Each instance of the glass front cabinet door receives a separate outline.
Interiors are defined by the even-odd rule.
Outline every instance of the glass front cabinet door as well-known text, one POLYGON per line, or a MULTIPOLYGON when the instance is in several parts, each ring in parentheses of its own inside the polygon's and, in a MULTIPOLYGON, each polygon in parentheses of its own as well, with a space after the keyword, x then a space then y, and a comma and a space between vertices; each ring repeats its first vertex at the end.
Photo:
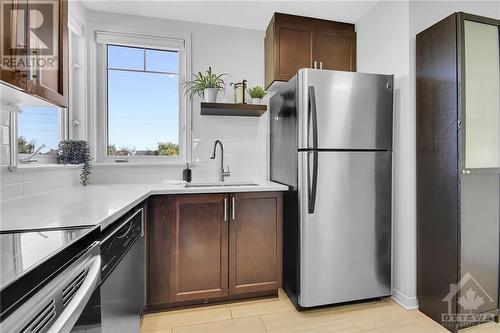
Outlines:
POLYGON ((500 169, 500 62, 499 27, 495 25, 468 20, 464 20, 464 30, 463 65, 465 120, 464 147, 464 169, 500 169))
MULTIPOLYGON (((461 145, 460 208, 461 221, 460 234, 461 245, 460 260, 461 279, 471 277, 478 283, 486 295, 483 303, 472 309, 461 308, 464 312, 477 313, 488 313, 497 309, 499 304, 498 291, 499 282, 500 212, 500 65, 499 23, 495 19, 490 22, 466 16, 462 22, 462 86, 461 145)), ((460 297, 466 297, 467 288, 461 288, 460 297)))

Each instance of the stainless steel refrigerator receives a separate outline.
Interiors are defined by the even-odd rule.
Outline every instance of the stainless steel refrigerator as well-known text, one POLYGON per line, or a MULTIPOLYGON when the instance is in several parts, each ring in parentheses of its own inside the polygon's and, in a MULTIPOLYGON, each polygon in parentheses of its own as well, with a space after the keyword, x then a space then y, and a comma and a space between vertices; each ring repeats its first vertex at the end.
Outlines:
POLYGON ((309 69, 301 69, 295 77, 281 86, 270 102, 270 145, 271 161, 270 172, 271 180, 287 185, 291 188, 284 196, 284 220, 283 287, 297 308, 305 308, 382 297, 391 295, 392 269, 391 239, 392 235, 391 210, 393 99, 393 76, 309 69))

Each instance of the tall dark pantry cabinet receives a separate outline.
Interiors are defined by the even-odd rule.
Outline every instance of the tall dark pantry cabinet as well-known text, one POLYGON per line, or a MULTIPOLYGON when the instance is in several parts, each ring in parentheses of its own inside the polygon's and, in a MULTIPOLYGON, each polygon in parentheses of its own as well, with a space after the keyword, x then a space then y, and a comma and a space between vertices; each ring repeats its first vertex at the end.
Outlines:
POLYGON ((500 176, 500 67, 499 31, 500 21, 463 13, 455 13, 418 34, 416 39, 417 177, 417 294, 421 311, 454 333, 461 328, 478 324, 482 320, 497 319, 499 302, 500 176))

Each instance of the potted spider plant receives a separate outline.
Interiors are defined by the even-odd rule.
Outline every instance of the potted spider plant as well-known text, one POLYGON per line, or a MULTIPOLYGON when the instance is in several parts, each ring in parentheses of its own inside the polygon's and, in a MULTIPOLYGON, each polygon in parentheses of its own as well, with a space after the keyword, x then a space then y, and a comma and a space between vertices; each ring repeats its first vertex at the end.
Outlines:
POLYGON ((266 94, 265 90, 260 86, 255 86, 248 89, 248 92, 251 98, 252 104, 261 104, 262 99, 266 94))
POLYGON ((198 72, 198 74, 194 74, 194 80, 185 82, 184 84, 185 90, 185 94, 188 94, 191 99, 194 95, 198 95, 204 98, 205 102, 214 103, 216 102, 218 91, 224 91, 226 85, 223 78, 227 73, 217 74, 213 73, 210 65, 208 69, 205 73, 198 72))

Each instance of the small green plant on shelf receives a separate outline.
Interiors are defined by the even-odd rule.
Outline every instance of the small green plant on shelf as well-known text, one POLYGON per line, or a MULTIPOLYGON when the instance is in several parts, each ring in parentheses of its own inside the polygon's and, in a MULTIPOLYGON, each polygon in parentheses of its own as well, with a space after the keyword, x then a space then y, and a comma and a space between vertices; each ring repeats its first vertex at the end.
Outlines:
POLYGON ((223 79, 223 77, 227 75, 226 73, 218 74, 213 73, 210 65, 208 69, 205 73, 198 72, 198 74, 194 74, 194 80, 188 81, 183 84, 185 89, 185 94, 190 96, 191 99, 196 94, 203 98, 204 96, 206 102, 215 102, 216 97, 218 92, 225 90, 226 85, 223 79))
POLYGON ((255 86, 248 89, 248 92, 251 98, 262 99, 266 94, 265 90, 260 86, 255 86))
POLYGON ((58 164, 78 164, 82 165, 82 170, 80 176, 80 183, 85 187, 88 183, 88 176, 92 173, 90 172, 91 166, 91 160, 90 147, 88 142, 83 140, 64 140, 59 143, 58 152, 58 164))

